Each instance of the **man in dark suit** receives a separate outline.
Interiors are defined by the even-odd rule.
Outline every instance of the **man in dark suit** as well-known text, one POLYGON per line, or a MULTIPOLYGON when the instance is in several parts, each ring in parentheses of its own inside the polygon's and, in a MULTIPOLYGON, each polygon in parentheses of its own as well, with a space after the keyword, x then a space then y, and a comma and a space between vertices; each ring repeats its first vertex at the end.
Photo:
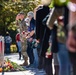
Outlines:
MULTIPOLYGON (((39 41, 41 45, 44 37, 45 30, 47 27, 47 26, 42 24, 42 21, 46 16, 49 12, 49 7, 47 6, 43 6, 43 7, 39 9, 36 13, 36 39, 39 40, 39 41)), ((43 56, 43 55, 42 54, 42 56, 43 56)))
MULTIPOLYGON (((37 40, 40 44, 39 59, 39 67, 37 68, 41 69, 45 69, 46 73, 47 72, 46 67, 46 63, 47 65, 46 61, 45 54, 49 45, 49 43, 48 42, 51 31, 50 30, 46 25, 43 25, 42 21, 46 16, 49 12, 49 7, 44 5, 42 7, 37 10, 36 15, 36 38, 37 40)), ((52 61, 51 59, 50 61, 52 61)), ((51 74, 52 75, 52 71, 51 74)), ((49 75, 48 73, 47 75, 49 75)), ((50 62, 50 64, 51 64, 51 63, 50 62)), ((50 71, 51 71, 51 70, 50 69, 50 71)))

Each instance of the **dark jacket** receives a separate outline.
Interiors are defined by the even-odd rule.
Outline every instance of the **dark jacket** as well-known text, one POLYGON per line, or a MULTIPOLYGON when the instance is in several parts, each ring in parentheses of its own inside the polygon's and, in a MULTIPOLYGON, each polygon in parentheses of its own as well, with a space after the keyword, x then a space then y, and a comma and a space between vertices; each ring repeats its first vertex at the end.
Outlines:
POLYGON ((43 7, 39 9, 36 13, 36 39, 39 39, 40 41, 41 42, 43 38, 45 27, 46 29, 46 26, 42 24, 42 21, 49 12, 49 7, 45 6, 43 6, 43 7))
POLYGON ((36 14, 36 39, 39 39, 40 41, 41 47, 40 51, 40 55, 45 56, 45 53, 48 47, 48 42, 50 34, 50 31, 48 27, 47 29, 47 26, 42 24, 42 20, 46 17, 47 14, 49 14, 49 7, 45 6, 44 6, 38 10, 36 14))
POLYGON ((69 22, 68 18, 69 20, 69 11, 67 7, 65 5, 64 10, 64 27, 66 30, 66 35, 68 31, 67 24, 68 26, 68 20, 69 22))

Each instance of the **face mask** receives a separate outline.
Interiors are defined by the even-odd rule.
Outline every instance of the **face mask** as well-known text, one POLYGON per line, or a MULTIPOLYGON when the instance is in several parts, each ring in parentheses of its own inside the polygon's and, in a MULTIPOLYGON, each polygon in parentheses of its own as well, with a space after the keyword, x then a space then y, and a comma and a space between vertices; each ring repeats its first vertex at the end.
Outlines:
POLYGON ((26 26, 30 26, 29 23, 26 23, 26 26))

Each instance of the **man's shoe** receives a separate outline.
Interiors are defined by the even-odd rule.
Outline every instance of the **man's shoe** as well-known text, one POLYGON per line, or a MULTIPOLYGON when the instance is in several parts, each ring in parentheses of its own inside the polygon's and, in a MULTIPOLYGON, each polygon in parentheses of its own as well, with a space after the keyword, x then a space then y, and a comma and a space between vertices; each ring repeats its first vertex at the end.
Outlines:
POLYGON ((29 64, 26 62, 22 63, 24 64, 20 64, 20 66, 27 66, 29 64))

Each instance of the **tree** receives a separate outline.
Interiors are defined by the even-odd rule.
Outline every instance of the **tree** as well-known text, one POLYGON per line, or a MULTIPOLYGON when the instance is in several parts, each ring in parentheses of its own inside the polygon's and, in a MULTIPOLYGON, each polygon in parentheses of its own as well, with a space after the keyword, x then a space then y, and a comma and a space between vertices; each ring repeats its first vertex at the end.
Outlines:
MULTIPOLYGON (((26 12, 24 13, 27 14, 28 11, 32 10, 37 6, 39 2, 35 0, 0 0, 0 33, 3 35, 5 35, 6 30, 7 31, 12 31, 10 30, 15 31, 16 31, 17 27, 16 26, 15 18, 17 14, 21 11, 22 11, 26 12)), ((25 15, 25 16, 26 16, 27 15, 25 15)))

